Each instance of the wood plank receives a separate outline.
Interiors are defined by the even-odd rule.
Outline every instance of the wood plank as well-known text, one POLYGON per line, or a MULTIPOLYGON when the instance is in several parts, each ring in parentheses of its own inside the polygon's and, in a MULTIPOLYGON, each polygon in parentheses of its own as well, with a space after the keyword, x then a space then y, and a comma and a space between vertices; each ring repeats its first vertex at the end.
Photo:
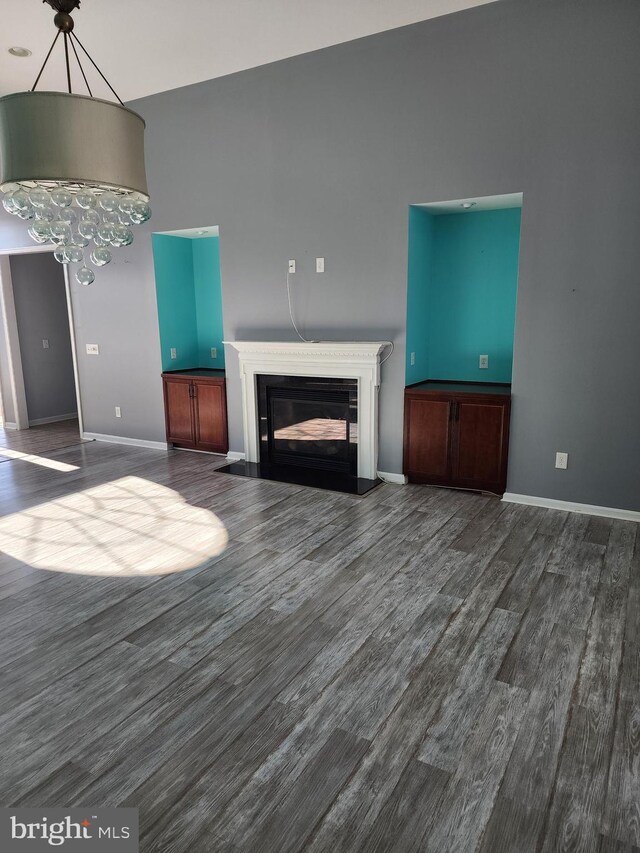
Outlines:
POLYGON ((417 759, 451 773, 456 770, 467 747, 467 740, 476 721, 479 709, 483 708, 491 694, 497 689, 494 684, 494 678, 519 623, 519 617, 509 612, 495 609, 491 615, 466 662, 461 669, 457 680, 444 701, 436 718, 429 727, 425 738, 417 754, 417 759))
MULTIPOLYGON (((563 623, 555 626, 539 669, 537 681, 533 688, 500 790, 504 799, 516 804, 516 812, 511 812, 511 821, 518 817, 523 823, 510 827, 509 838, 517 838, 521 847, 508 849, 533 850, 543 825, 545 811, 550 800, 560 752, 567 723, 569 706, 583 649, 584 632, 563 623), (519 804, 526 804, 522 809, 519 804)), ((494 813, 488 823, 485 837, 494 841, 501 834, 505 811, 494 813)))
POLYGON ((478 719, 465 756, 443 793, 439 807, 422 837, 428 836, 428 845, 435 850, 475 850, 491 814, 500 784, 517 736, 523 724, 524 713, 528 695, 526 691, 496 682, 478 719))
POLYGON ((130 805, 140 809, 140 835, 146 852, 179 853, 191 847, 206 829, 207 817, 218 814, 239 791, 268 756, 290 732, 301 712, 296 712, 277 702, 273 702, 254 722, 249 725, 225 752, 214 761, 199 740, 190 741, 188 748, 179 753, 152 775, 123 802, 123 806, 130 805))
POLYGON ((337 794, 357 767, 369 746, 368 741, 338 729, 332 733, 314 758, 298 777, 297 785, 281 799, 275 798, 259 823, 251 825, 250 830, 245 836, 219 831, 211 836, 212 840, 224 849, 246 850, 257 844, 264 850, 276 850, 280 853, 293 853, 301 848, 337 794))
POLYGON ((442 797, 450 778, 450 773, 416 760, 411 760, 407 765, 391 795, 377 817, 363 843, 358 849, 367 853, 386 853, 395 849, 407 853, 421 849, 421 843, 425 825, 431 822, 432 814, 442 797))
POLYGON ((630 591, 627 601, 624 640, 614 738, 610 762, 608 784, 602 828, 605 835, 622 842, 640 847, 640 632, 638 615, 640 611, 640 588, 634 587, 630 591))

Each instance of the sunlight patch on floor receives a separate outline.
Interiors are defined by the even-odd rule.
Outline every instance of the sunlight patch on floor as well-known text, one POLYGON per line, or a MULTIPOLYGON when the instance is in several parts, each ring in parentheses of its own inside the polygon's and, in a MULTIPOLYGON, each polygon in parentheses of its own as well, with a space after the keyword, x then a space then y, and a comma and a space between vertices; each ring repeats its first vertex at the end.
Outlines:
POLYGON ((76 574, 122 576, 161 575, 188 570, 219 554, 227 547, 228 535, 223 522, 212 511, 191 506, 174 490, 138 477, 130 476, 47 502, 0 519, 0 549, 10 556, 36 568, 76 574))
POLYGON ((78 470, 78 466, 61 462, 37 455, 23 452, 7 448, 0 448, 0 457, 6 457, 11 460, 17 460, 27 462, 62 472, 68 472, 78 470))

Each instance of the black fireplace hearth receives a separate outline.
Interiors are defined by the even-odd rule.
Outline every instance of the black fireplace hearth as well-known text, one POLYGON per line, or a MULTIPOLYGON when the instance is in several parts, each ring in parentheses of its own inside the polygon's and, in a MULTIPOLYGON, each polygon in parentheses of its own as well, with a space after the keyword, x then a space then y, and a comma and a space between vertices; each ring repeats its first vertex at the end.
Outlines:
POLYGON ((339 378, 272 375, 260 374, 257 378, 260 464, 239 462, 218 469, 223 472, 288 482, 356 494, 364 494, 380 482, 358 477, 358 429, 357 380, 339 378))

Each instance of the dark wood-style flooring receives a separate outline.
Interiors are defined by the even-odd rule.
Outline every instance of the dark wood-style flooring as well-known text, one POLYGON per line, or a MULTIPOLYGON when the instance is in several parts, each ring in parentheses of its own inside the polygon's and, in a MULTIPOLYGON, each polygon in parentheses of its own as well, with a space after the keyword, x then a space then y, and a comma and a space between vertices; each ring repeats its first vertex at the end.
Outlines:
POLYGON ((0 427, 0 463, 12 458, 18 458, 18 454, 24 453, 31 454, 37 454, 76 445, 80 442, 79 423, 77 418, 53 423, 34 426, 26 430, 11 430, 0 427))
POLYGON ((502 503, 495 499, 456 491, 384 485, 360 498, 215 473, 221 457, 89 443, 48 453, 61 470, 16 459, 0 465, 0 499, 6 548, 0 564, 0 613, 2 661, 0 787, 3 805, 129 805, 140 810, 141 851, 310 853, 602 851, 640 850, 640 550, 637 524, 502 503), (148 522, 167 497, 215 513, 230 537, 225 551, 190 569, 158 577, 137 574, 137 555, 161 559, 166 544, 148 522), (62 506, 71 499, 86 510, 81 534, 86 550, 80 558, 56 532, 62 506), (108 529, 101 509, 121 481, 132 489, 122 508, 136 522, 108 529), (57 565, 65 571, 35 570, 29 561, 32 535, 39 565, 57 565), (104 559, 117 538, 117 560, 104 559))

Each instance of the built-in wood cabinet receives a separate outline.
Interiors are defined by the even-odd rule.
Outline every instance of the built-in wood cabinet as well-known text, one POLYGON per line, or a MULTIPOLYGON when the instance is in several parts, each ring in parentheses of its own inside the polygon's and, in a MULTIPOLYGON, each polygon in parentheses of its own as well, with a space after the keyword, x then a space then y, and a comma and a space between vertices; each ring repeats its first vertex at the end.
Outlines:
POLYGON ((219 370, 194 370, 179 372, 166 372, 162 374, 164 393, 166 432, 167 442, 176 446, 226 454, 228 447, 226 399, 226 388, 224 372, 219 370))
POLYGON ((405 392, 404 435, 404 471, 410 482, 459 487, 502 494, 506 487, 510 406, 510 385, 478 385, 462 383, 442 383, 433 381, 407 388, 405 392))

